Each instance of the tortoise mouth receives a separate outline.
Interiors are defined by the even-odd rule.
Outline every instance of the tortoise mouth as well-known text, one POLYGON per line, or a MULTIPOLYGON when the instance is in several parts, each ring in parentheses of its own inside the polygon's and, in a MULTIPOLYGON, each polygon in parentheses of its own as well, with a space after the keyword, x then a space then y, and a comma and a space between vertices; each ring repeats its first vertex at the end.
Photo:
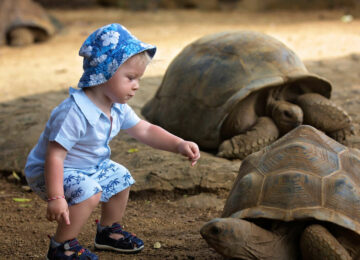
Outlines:
POLYGON ((219 239, 219 235, 220 237, 223 232, 223 228, 222 230, 220 222, 221 223, 220 219, 216 218, 208 222, 200 229, 200 233, 203 238, 209 243, 219 245, 217 244, 221 244, 221 239, 219 239))

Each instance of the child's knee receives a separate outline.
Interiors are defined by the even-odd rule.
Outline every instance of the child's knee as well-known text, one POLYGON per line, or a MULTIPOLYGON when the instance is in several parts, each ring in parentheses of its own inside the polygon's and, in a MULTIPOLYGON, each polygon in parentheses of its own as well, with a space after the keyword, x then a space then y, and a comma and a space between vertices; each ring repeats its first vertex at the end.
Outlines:
POLYGON ((91 206, 95 207, 99 204, 102 193, 103 192, 99 192, 95 194, 88 199, 87 198, 88 204, 89 202, 91 206))

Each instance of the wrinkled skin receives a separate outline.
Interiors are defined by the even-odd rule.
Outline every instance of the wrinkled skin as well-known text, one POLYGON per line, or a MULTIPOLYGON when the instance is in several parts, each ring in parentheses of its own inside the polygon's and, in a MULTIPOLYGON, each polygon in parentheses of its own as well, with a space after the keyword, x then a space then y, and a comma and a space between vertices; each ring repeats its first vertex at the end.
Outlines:
POLYGON ((290 252, 287 252, 287 245, 291 245, 291 243, 288 244, 284 243, 282 236, 276 234, 272 232, 265 230, 250 222, 233 218, 218 218, 206 223, 201 229, 201 234, 206 241, 210 245, 218 252, 224 256, 229 257, 243 259, 282 259, 286 260, 297 259, 289 257, 290 252))
POLYGON ((238 259, 253 260, 287 260, 298 259, 301 254, 303 259, 309 260, 313 259, 319 260, 338 259, 345 260, 358 259, 360 256, 360 238, 356 235, 347 230, 337 227, 336 230, 341 233, 340 239, 335 238, 326 228, 318 224, 305 226, 305 223, 300 224, 284 223, 274 226, 273 230, 267 230, 249 221, 235 218, 218 218, 210 221, 202 227, 200 233, 207 243, 219 253, 225 257, 238 259))
POLYGON ((219 148, 218 156, 233 159, 238 158, 243 159, 250 154, 261 149, 296 127, 302 124, 310 125, 324 132, 339 142, 344 144, 348 137, 354 135, 352 120, 348 113, 338 106, 328 98, 316 93, 306 92, 305 87, 303 93, 293 92, 294 89, 298 90, 302 88, 292 88, 286 87, 276 87, 268 91, 258 92, 254 93, 244 100, 239 103, 225 121, 221 129, 221 136, 223 141, 219 148))

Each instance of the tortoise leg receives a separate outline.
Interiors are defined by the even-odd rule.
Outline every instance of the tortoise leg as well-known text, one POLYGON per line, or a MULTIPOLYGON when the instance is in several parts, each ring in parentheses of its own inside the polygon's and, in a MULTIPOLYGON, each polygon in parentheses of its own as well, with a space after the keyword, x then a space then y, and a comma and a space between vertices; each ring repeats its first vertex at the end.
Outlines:
POLYGON ((279 136, 279 131, 277 127, 271 118, 267 117, 259 117, 255 125, 249 130, 243 134, 237 135, 229 139, 222 142, 219 148, 217 156, 226 158, 231 159, 243 159, 250 154, 259 150, 275 141, 279 136))
POLYGON ((344 143, 348 137, 354 135, 354 128, 351 117, 349 116, 347 112, 335 104, 335 103, 319 94, 315 93, 309 93, 299 96, 296 102, 302 109, 304 114, 304 123, 312 126, 324 132, 339 142, 344 143))
POLYGON ((310 260, 325 260, 329 259, 336 260, 351 260, 352 258, 346 250, 327 229, 320 225, 315 224, 307 227, 301 235, 300 244, 303 259, 310 260))
POLYGON ((360 258, 360 237, 358 234, 351 230, 336 225, 332 225, 326 227, 330 232, 336 239, 346 250, 352 258, 353 259, 359 260, 360 258))
POLYGON ((8 33, 8 39, 9 45, 14 46, 23 46, 31 44, 35 42, 34 36, 31 30, 27 28, 21 27, 19 27, 12 30, 8 33))

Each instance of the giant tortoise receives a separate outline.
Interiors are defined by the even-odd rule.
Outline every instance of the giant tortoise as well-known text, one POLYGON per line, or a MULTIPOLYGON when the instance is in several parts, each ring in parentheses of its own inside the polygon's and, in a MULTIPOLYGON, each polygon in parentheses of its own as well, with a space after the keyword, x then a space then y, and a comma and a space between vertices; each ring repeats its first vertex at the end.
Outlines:
POLYGON ((7 44, 13 46, 23 46, 37 42, 45 41, 46 40, 55 33, 58 28, 55 25, 57 21, 50 17, 40 5, 30 0, 0 0, 0 45, 7 44))
POLYGON ((353 133, 352 121, 349 115, 330 100, 331 84, 323 78, 308 72, 301 60, 295 53, 275 38, 259 32, 249 31, 239 31, 237 32, 222 32, 203 37, 184 48, 171 63, 155 96, 146 103, 141 112, 145 118, 184 138, 197 142, 202 149, 218 151, 218 155, 227 158, 237 158, 242 159, 248 155, 270 144, 288 131, 301 124, 311 125, 323 131, 338 141, 342 142, 353 133))
POLYGON ((218 252, 226 257, 246 259, 270 259, 275 260, 282 259, 286 260, 297 259, 315 260, 330 259, 360 259, 360 151, 342 145, 315 128, 307 125, 301 125, 267 147, 250 155, 243 161, 236 179, 225 204, 221 218, 212 219, 201 228, 201 234, 209 244, 218 252))

